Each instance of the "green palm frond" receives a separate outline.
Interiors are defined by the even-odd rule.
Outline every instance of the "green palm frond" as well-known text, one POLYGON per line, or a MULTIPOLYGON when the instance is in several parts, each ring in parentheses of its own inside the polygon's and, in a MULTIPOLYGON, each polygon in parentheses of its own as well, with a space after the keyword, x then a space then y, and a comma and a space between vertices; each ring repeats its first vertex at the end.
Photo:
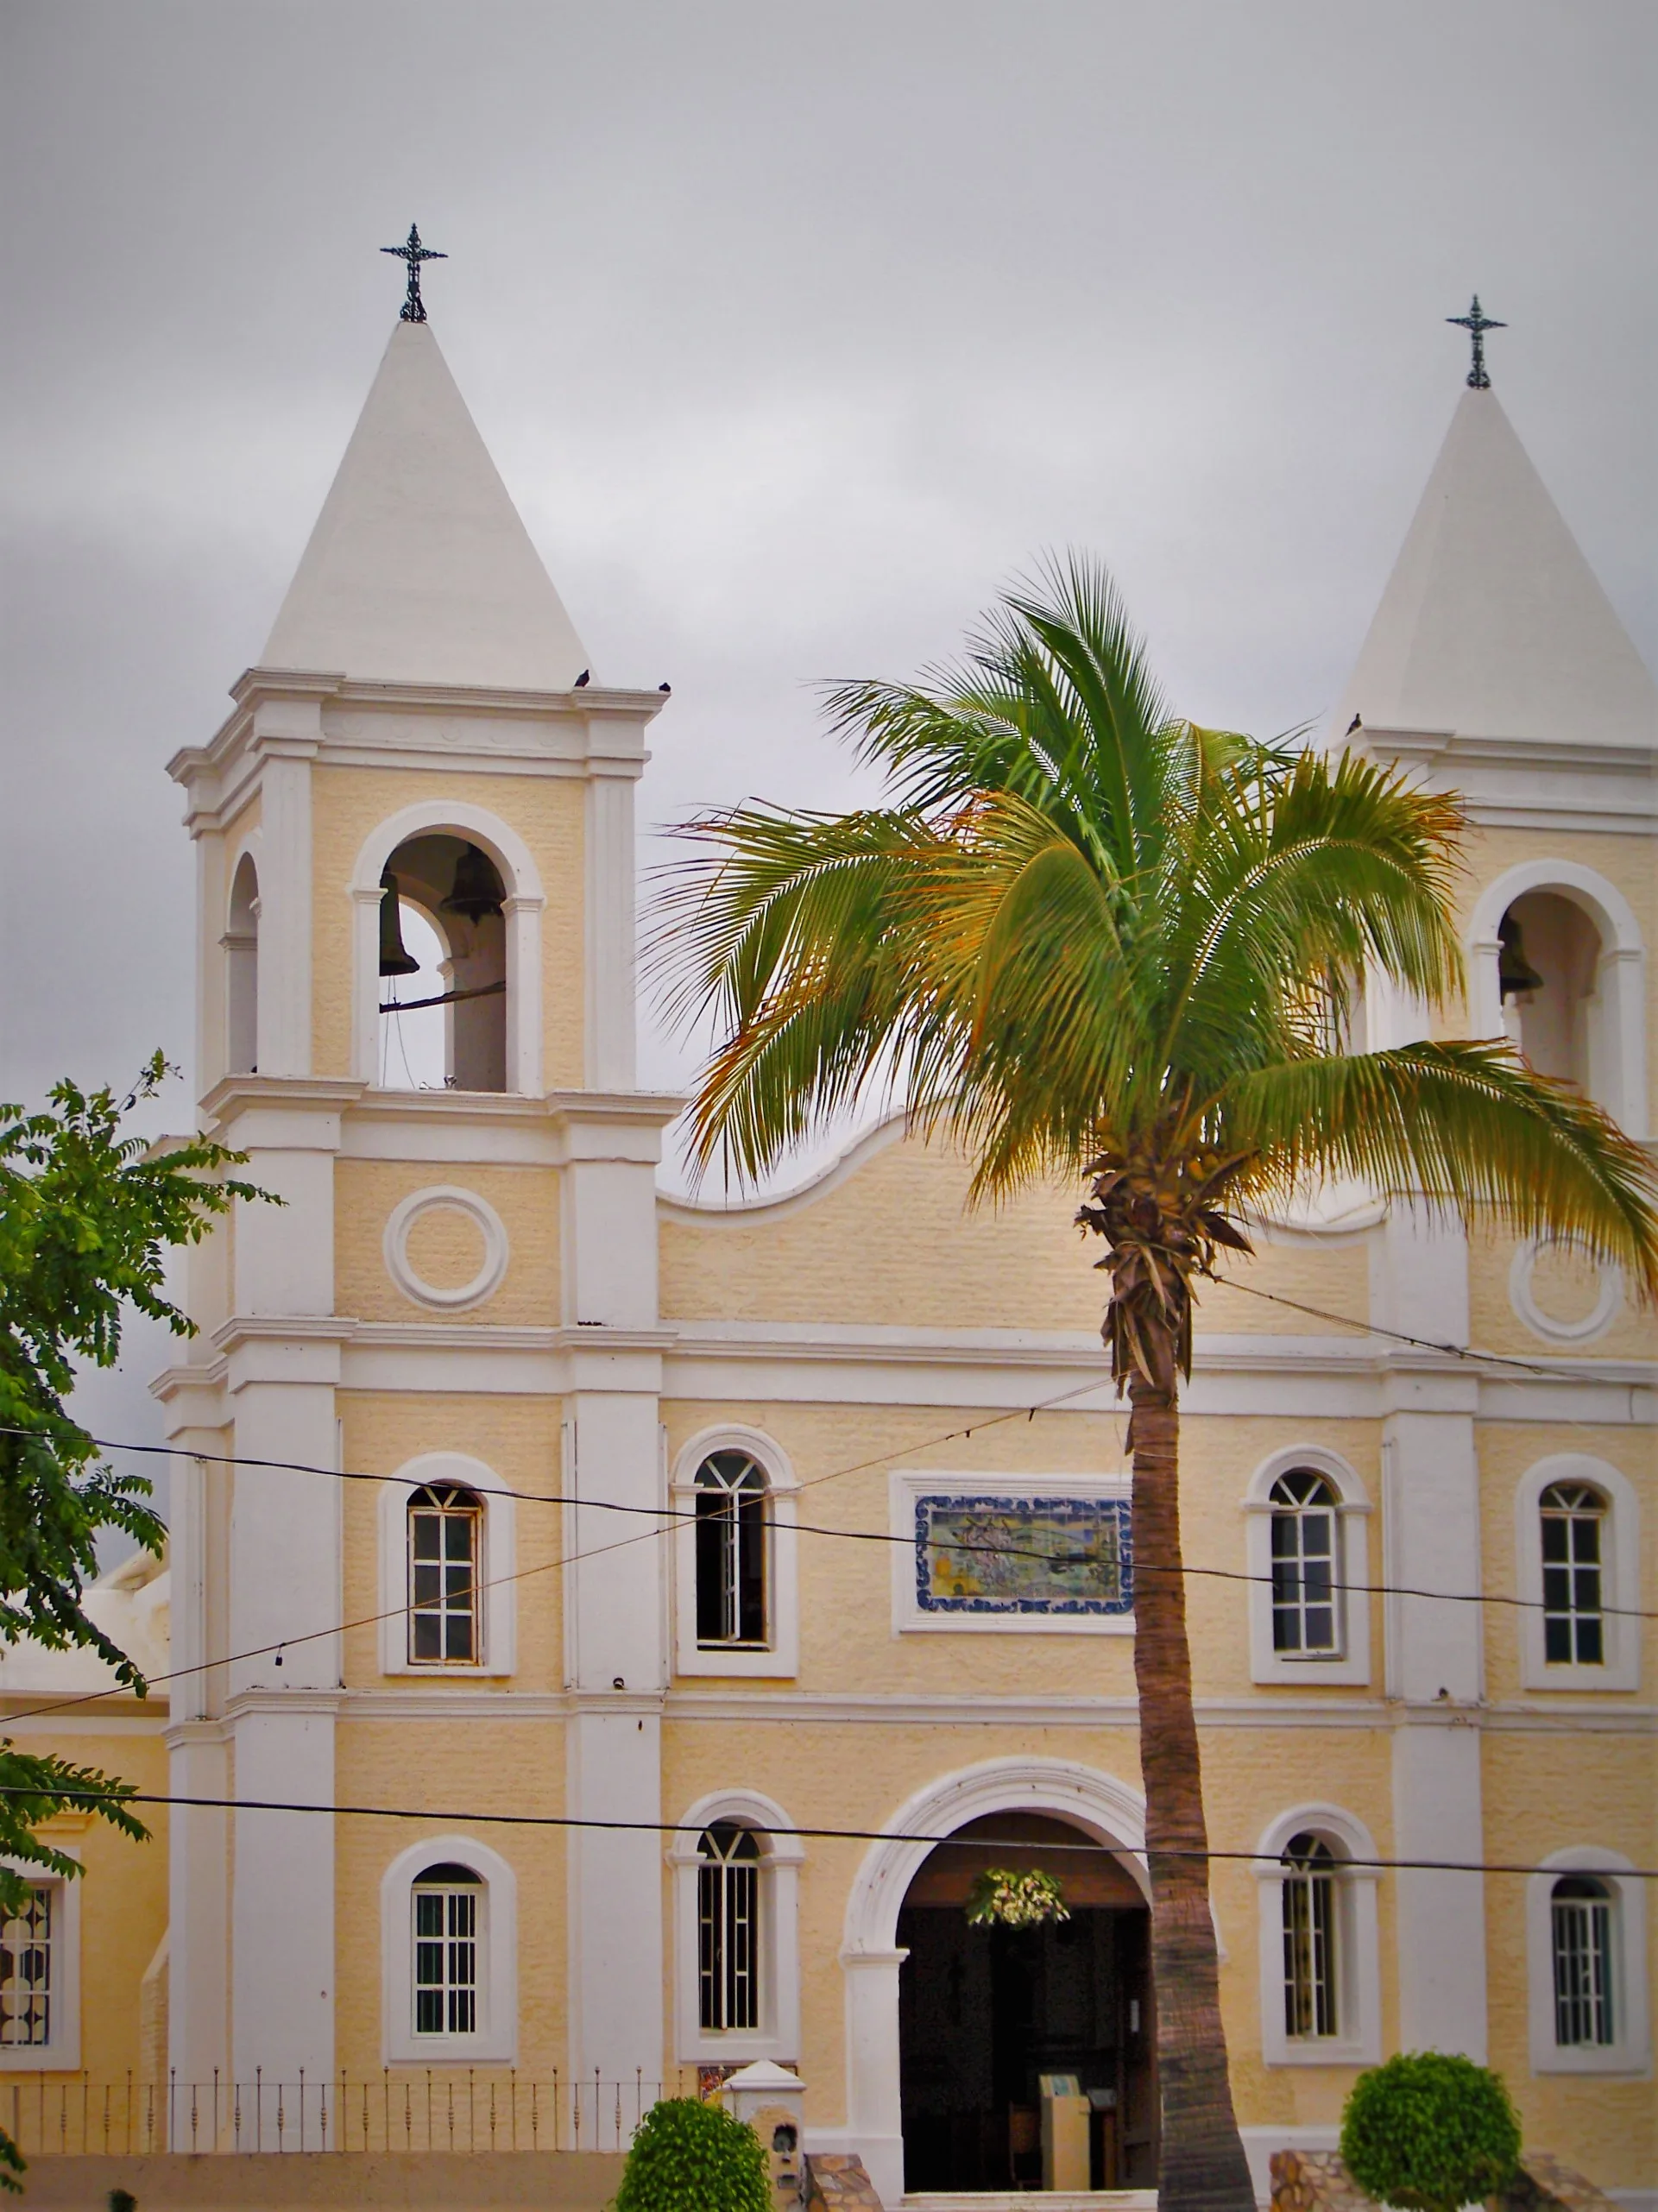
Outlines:
POLYGON ((1625 1136, 1602 1110, 1569 1087, 1538 1074, 1504 1042, 1423 1042, 1389 1050, 1354 1056, 1331 1055, 1257 1071, 1241 1080, 1223 1101, 1226 1137, 1260 1161, 1254 1185, 1281 1194, 1321 1175, 1352 1177, 1391 1193, 1422 1195, 1430 1205, 1468 1219, 1489 1210, 1522 1235, 1559 1235, 1625 1269, 1644 1301, 1658 1298, 1658 1182, 1646 1150, 1625 1136))

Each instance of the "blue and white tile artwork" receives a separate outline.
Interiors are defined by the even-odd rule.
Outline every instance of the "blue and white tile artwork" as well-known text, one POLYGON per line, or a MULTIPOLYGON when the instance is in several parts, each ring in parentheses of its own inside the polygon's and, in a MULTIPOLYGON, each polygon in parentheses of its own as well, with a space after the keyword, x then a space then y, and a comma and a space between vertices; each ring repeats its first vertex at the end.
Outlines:
POLYGON ((923 1615, 1031 1616, 1123 1616, 1132 1610, 1132 1541, 1128 1501, 1073 1496, 922 1493, 914 1497, 915 1591, 917 1608, 923 1615))

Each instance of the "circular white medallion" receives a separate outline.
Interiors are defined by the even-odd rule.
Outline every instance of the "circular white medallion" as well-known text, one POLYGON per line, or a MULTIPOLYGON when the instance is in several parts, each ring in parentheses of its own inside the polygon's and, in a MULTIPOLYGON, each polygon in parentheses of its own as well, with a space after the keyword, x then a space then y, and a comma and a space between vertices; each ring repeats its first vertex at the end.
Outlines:
POLYGON ((1617 1267, 1592 1261, 1559 1238, 1537 1238, 1523 1241, 1516 1250, 1510 1270, 1509 1289, 1511 1308, 1531 1333, 1548 1341, 1563 1344, 1580 1343, 1598 1335, 1611 1323, 1623 1302, 1622 1273, 1617 1267), (1538 1283, 1537 1270, 1562 1263, 1575 1264, 1579 1281, 1572 1284, 1538 1283), (1564 1313, 1550 1310, 1539 1297, 1540 1289, 1545 1296, 1567 1291, 1567 1302, 1582 1310, 1564 1313), (1593 1277, 1592 1295, 1583 1279, 1585 1276, 1593 1277))
POLYGON ((436 1186, 412 1194, 399 1202, 387 1221, 383 1241, 385 1264, 394 1282, 410 1300, 434 1308, 453 1311, 482 1303, 494 1294, 504 1278, 510 1255, 505 1228, 495 1209, 476 1194, 459 1187, 436 1186), (417 1270, 410 1253, 411 1235, 424 1219, 446 1213, 460 1217, 482 1243, 482 1262, 470 1278, 451 1285, 427 1281, 417 1270))

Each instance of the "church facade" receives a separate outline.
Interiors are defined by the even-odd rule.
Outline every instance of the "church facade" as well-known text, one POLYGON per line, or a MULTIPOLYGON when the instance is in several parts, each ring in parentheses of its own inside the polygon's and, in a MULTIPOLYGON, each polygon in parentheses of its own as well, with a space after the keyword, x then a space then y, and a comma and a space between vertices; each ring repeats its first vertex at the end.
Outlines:
MULTIPOLYGON (((657 1168, 678 1100, 636 1087, 634 801, 663 694, 599 683, 424 323, 400 323, 268 643, 215 737, 174 757, 197 866, 200 1119, 284 1205, 244 1206, 190 1258, 194 1339, 156 1385, 173 1446, 170 1560, 118 1569, 92 1599, 160 1680, 151 1698, 52 1706, 108 1684, 86 1661, 8 1653, 0 1688, 22 1743, 60 1743, 161 1796, 148 1848, 60 1823, 87 1871, 3 1934, 0 2070, 18 2079, 164 2085, 174 2144, 188 2084, 197 2144, 243 2148, 271 2127, 268 2084, 335 2095, 333 2127, 434 2083, 552 2098, 565 2130, 762 2059, 800 2076, 809 2147, 857 2151, 881 2192, 1006 2190, 1039 2176, 1043 2083, 1083 2099, 1090 2184, 1152 2186, 1157 2153, 1124 1423, 1099 1348, 1100 1287, 1061 1189, 969 1213, 963 1163, 888 1121, 802 1187, 744 1204, 666 1196, 657 1168), (404 931, 438 945, 434 1074, 389 1080, 404 931), (974 1879, 998 1866, 1056 1875, 1072 1917, 1026 1932, 968 1925, 974 1879)), ((1648 1883, 1658 1859, 1652 1333, 1611 1270, 1496 1234, 1466 1237, 1350 1189, 1259 1227, 1260 1257, 1203 1300, 1182 1450, 1188 1598, 1234 2095, 1261 2190, 1272 2148, 1328 2146, 1356 2071, 1399 2048, 1460 2050, 1502 2070, 1535 2142, 1649 2211, 1658 2206, 1648 1883)), ((1333 728, 1468 799, 1466 1033, 1502 1030, 1647 1135, 1658 695, 1490 389, 1465 392, 1333 728)), ((1371 1043, 1423 1034, 1422 1009, 1371 994, 1371 1043)))

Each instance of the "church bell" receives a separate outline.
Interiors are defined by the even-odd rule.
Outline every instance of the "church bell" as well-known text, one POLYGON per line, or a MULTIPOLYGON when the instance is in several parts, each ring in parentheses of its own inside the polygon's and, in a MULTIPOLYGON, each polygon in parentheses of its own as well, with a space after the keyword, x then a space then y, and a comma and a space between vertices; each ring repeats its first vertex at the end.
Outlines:
POLYGON ((463 848, 457 860, 451 892, 441 903, 443 911, 456 913, 476 923, 485 916, 502 913, 503 886, 494 864, 480 848, 469 844, 463 848))
POLYGON ((379 939, 379 974, 381 977, 404 975, 419 972, 419 962, 407 953, 401 938, 398 878, 388 869, 382 873, 379 939))
POLYGON ((1544 978, 1531 967, 1525 955, 1520 923, 1510 911, 1504 915, 1497 927, 1499 948, 1498 973, 1500 1000, 1505 1002, 1511 997, 1524 999, 1543 986, 1544 978))

